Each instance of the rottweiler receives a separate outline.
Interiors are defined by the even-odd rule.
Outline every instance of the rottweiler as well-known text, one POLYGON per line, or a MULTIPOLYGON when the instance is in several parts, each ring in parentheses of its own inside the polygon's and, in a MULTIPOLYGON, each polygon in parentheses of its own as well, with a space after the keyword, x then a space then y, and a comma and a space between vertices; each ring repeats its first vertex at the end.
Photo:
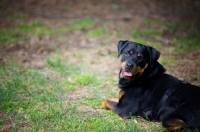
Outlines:
POLYGON ((132 116, 141 117, 149 120, 150 121, 157 121, 162 122, 163 127, 164 127, 169 131, 174 131, 184 129, 200 129, 200 88, 191 84, 187 82, 182 81, 172 76, 165 73, 165 69, 158 61, 160 56, 160 52, 153 48, 142 44, 126 40, 125 42, 121 40, 118 44, 118 59, 121 54, 121 66, 119 74, 119 78, 118 87, 120 88, 119 97, 105 100, 102 104, 102 108, 112 110, 123 118, 128 119, 132 116))

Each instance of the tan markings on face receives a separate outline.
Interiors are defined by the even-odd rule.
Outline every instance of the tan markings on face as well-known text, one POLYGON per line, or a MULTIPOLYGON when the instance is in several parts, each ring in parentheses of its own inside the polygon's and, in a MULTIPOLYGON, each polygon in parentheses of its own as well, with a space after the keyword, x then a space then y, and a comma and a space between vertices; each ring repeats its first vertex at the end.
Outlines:
POLYGON ((141 57, 141 55, 139 54, 137 54, 137 57, 141 57))
POLYGON ((132 50, 128 53, 133 54, 133 51, 132 50))
POLYGON ((123 75, 121 71, 119 77, 122 78, 123 78, 123 75))
POLYGON ((121 64, 121 68, 124 69, 126 64, 126 62, 122 62, 121 64))
POLYGON ((125 93, 125 91, 124 90, 120 90, 119 95, 119 101, 121 98, 125 93))
POLYGON ((142 68, 138 66, 137 67, 137 72, 140 73, 141 76, 142 74, 147 67, 148 65, 147 63, 144 68, 142 68))
MULTIPOLYGON (((122 62, 121 65, 122 70, 124 71, 126 62, 122 62)), ((121 78, 123 78, 122 71, 119 76, 121 78)))

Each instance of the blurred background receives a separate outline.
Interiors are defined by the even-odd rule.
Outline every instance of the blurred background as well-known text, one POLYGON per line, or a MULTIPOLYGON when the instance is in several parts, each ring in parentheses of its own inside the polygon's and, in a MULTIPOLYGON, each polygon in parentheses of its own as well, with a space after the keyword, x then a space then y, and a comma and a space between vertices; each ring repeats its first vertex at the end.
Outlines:
MULTIPOLYGON (((162 53, 159 61, 168 70, 166 71, 182 80, 185 80, 200 86, 200 0, 168 0, 164 1, 160 0, 103 0, 99 1, 95 0, 1 0, 0 4, 0 101, 3 100, 4 104, 0 104, 0 127, 2 131, 19 130, 41 130, 62 130, 65 124, 55 120, 60 119, 60 121, 70 118, 69 122, 76 119, 72 124, 66 124, 72 128, 77 129, 74 124, 80 124, 84 122, 75 122, 80 118, 85 121, 90 117, 92 118, 97 112, 101 117, 98 119, 104 119, 105 125, 107 121, 98 109, 102 100, 116 92, 120 61, 117 57, 117 44, 119 40, 130 40, 154 47, 162 53), (75 105, 78 101, 80 105, 77 109, 77 112, 72 119, 66 114, 61 119, 56 116, 54 121, 49 121, 45 113, 34 113, 34 109, 41 110, 47 110, 45 103, 45 99, 52 95, 49 93, 54 93, 55 100, 59 99, 63 101, 70 99, 75 105), (55 82, 55 88, 59 87, 59 90, 53 89, 54 83, 49 86, 45 83, 55 82), (116 88, 114 92, 109 94, 113 87, 116 88), (24 98, 31 102, 24 103, 24 98), (87 118, 81 116, 87 114, 87 118), (53 126, 58 123, 59 127, 53 126), (42 91, 46 88, 47 92, 42 91), (91 103, 94 107, 90 108, 91 103), (94 91, 90 90, 91 86, 94 91), (100 81, 97 77, 101 77, 100 81), (45 124, 46 120, 49 123, 45 124)), ((93 129, 89 127, 79 129, 82 131, 97 131, 98 126, 93 129)), ((118 131, 111 125, 106 126, 111 126, 110 131, 118 131)), ((49 110, 57 110, 55 105, 49 110)), ((65 113, 65 104, 61 112, 65 113)), ((117 124, 124 127, 124 124, 117 124)))
MULTIPOLYGON (((200 25, 199 21, 200 17, 200 0, 172 0, 164 1, 154 0, 150 1, 144 0, 139 1, 135 0, 104 0, 100 1, 92 0, 86 0, 82 1, 74 0, 45 0, 41 1, 37 0, 2 0, 0 3, 0 38, 1 62, 6 64, 12 55, 20 57, 14 60, 19 62, 28 67, 42 68, 44 63, 33 57, 39 57, 47 55, 56 51, 62 51, 66 54, 71 52, 76 55, 79 56, 78 61, 85 61, 82 55, 77 55, 80 50, 83 49, 90 49, 97 50, 97 55, 116 57, 116 45, 119 40, 131 40, 157 48, 166 57, 163 61, 165 65, 172 65, 173 69, 179 66, 173 66, 174 62, 168 62, 171 58, 181 60, 179 63, 184 63, 176 70, 172 72, 182 78, 183 75, 179 75, 176 71, 181 69, 181 74, 187 75, 187 72, 194 68, 194 72, 192 75, 196 74, 196 63, 191 62, 191 65, 187 60, 183 62, 182 58, 197 59, 199 57, 200 41, 200 25), (189 69, 186 71, 183 69, 189 69)), ((102 70, 107 71, 107 65, 103 62, 95 62, 97 58, 90 58, 88 63, 101 65, 102 70)), ((112 59, 108 58, 112 69, 117 69, 119 68, 111 64, 116 62, 115 58, 113 63, 112 59)), ((77 59, 72 59, 68 57, 71 61, 75 61, 77 59)), ((192 81, 196 79, 196 77, 192 77, 192 81)), ((108 61, 103 59, 102 61, 108 61)))

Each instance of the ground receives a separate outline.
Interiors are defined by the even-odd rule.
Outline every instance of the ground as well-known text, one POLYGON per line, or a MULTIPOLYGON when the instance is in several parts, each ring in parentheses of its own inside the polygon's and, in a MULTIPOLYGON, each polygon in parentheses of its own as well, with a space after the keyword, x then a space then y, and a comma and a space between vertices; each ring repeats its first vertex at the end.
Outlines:
MULTIPOLYGON (((52 125, 53 130, 86 131, 106 131, 110 130, 114 131, 127 130, 138 130, 160 131, 160 124, 154 123, 152 124, 143 120, 134 118, 132 121, 125 121, 125 124, 120 124, 121 121, 119 116, 110 115, 100 108, 101 103, 104 99, 116 96, 118 92, 117 85, 119 66, 119 60, 117 57, 117 44, 119 40, 130 40, 142 43, 154 47, 162 53, 159 62, 164 65, 168 73, 187 81, 196 85, 200 85, 200 34, 200 21, 199 23, 200 4, 200 0, 168 1, 163 1, 153 0, 150 2, 146 0, 138 1, 132 0, 106 0, 98 1, 86 0, 82 1, 48 0, 41 1, 35 0, 2 0, 0 3, 0 63, 1 65, 0 76, 2 99, 5 103, 0 104, 0 130, 5 131, 17 130, 24 131, 43 131, 48 130, 47 123, 52 125), (60 119, 59 126, 55 126, 55 121, 47 121, 46 118, 51 119, 52 113, 48 116, 42 117, 43 113, 36 113, 33 117, 29 111, 49 109, 46 105, 46 101, 41 101, 44 97, 48 103, 52 101, 50 97, 56 102, 52 107, 62 107, 56 105, 59 101, 63 102, 62 110, 63 118, 58 118, 54 117, 53 119, 60 119), (80 116, 78 123, 86 126, 95 121, 103 127, 102 129, 97 129, 98 125, 93 127, 78 127, 73 118, 77 119, 80 116), (66 117, 72 122, 69 127, 63 126, 62 121, 66 121, 66 117), (15 91, 17 87, 25 87, 15 93, 8 90, 9 85, 15 91), (25 107, 28 104, 33 105, 35 100, 37 109, 25 107), (72 109, 76 111, 76 115, 69 116, 70 112, 63 114, 72 109), (137 124, 139 128, 130 129, 130 124, 137 124), (119 128, 113 128, 116 122, 112 120, 117 120, 119 128), (104 128, 107 123, 111 127, 104 128), (59 91, 53 88, 59 86, 59 91), (86 119, 86 124, 80 121, 86 119), (102 120, 106 123, 101 125, 102 120), (47 92, 49 96, 43 94, 47 92), (51 101, 48 102, 47 96, 51 101), (4 95, 8 93, 9 97, 4 95), (24 98, 29 101, 23 101, 24 98), (56 95, 52 94, 54 91, 56 95), (30 95, 28 98, 26 94, 30 95), (33 88, 38 87, 38 89, 33 88)), ((57 109, 53 109, 57 112, 57 109)))

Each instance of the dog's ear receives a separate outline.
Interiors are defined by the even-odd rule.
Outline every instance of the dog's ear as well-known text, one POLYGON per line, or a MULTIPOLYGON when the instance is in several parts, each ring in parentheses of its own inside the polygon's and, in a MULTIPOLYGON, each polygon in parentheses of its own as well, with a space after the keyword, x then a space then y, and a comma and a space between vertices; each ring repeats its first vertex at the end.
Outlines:
POLYGON ((149 53, 150 59, 150 65, 157 61, 158 60, 160 56, 160 52, 155 49, 151 47, 147 46, 147 49, 149 53))
POLYGON ((119 58, 121 54, 123 49, 127 46, 129 41, 125 40, 127 41, 123 41, 121 39, 118 43, 118 58, 119 58))

